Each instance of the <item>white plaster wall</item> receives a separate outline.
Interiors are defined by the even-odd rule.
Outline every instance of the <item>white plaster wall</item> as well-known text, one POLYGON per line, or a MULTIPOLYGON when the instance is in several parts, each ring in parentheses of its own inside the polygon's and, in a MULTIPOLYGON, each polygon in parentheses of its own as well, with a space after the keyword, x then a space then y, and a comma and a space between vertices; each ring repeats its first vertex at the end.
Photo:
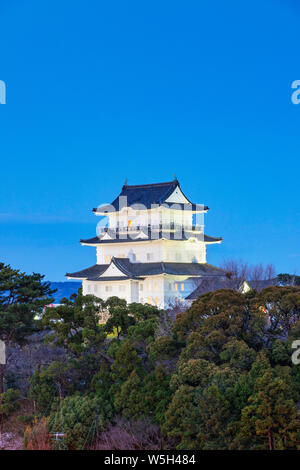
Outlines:
POLYGON ((160 219, 160 210, 159 208, 151 210, 142 209, 137 207, 136 209, 130 208, 125 208, 119 212, 114 213, 109 216, 109 227, 114 228, 119 227, 138 226, 145 226, 153 224, 158 224, 160 219))
POLYGON ((153 305, 157 305, 160 308, 164 308, 164 275, 158 275, 156 276, 150 276, 139 282, 139 298, 141 303, 149 303, 153 305))
POLYGON ((191 226, 192 224, 193 215, 191 211, 185 211, 179 210, 174 208, 174 210, 163 207, 161 210, 161 223, 165 225, 169 225, 169 224, 173 223, 177 225, 187 226, 191 226))
MULTIPOLYGON (((164 223, 166 226, 172 222, 179 225, 192 225, 193 215, 191 211, 187 210, 181 211, 179 205, 176 209, 176 204, 180 204, 179 197, 177 201, 171 201, 175 206, 173 210, 163 206, 147 210, 137 210, 130 208, 126 208, 109 216, 109 228, 136 226, 146 226, 150 225, 155 226, 164 223)), ((181 202, 186 202, 184 199, 181 202)))
POLYGON ((122 257, 131 259, 132 262, 157 262, 162 260, 162 241, 151 241, 147 240, 147 242, 127 242, 129 243, 124 242, 120 243, 104 244, 97 247, 97 264, 107 264, 106 256, 122 257), (152 260, 148 260, 147 256, 148 252, 152 254, 152 260))
POLYGON ((123 281, 103 282, 89 281, 83 280, 83 295, 93 295, 102 299, 106 300, 110 297, 115 296, 124 299, 129 303, 131 302, 131 288, 130 281, 123 281), (111 287, 111 290, 106 290, 106 286, 111 287))
POLYGON ((152 305, 156 305, 162 309, 167 308, 172 304, 182 301, 188 295, 196 288, 196 284, 191 279, 186 276, 173 276, 164 274, 155 276, 148 277, 144 280, 139 282, 139 289, 138 300, 133 297, 133 288, 131 280, 117 281, 109 282, 83 281, 83 295, 93 295, 106 301, 110 297, 115 296, 124 299, 129 303, 133 301, 137 301, 141 303, 149 303, 152 305), (183 282, 184 286, 184 290, 182 291, 181 286, 183 282), (106 290, 107 285, 112 290, 106 290), (177 283, 178 289, 174 288, 177 283))
POLYGON ((165 240, 163 241, 162 258, 163 262, 186 262, 190 263, 194 262, 199 263, 206 263, 206 246, 204 242, 198 241, 193 242, 188 240, 189 241, 184 241, 165 240))
POLYGON ((110 260, 106 257, 122 257, 131 259, 132 262, 140 262, 144 263, 149 262, 186 262, 190 263, 194 262, 201 263, 206 263, 206 244, 201 241, 191 242, 193 241, 156 240, 142 242, 124 242, 120 243, 104 244, 97 247, 97 264, 108 264, 110 260), (150 259, 148 256, 150 253, 150 259))
POLYGON ((164 295, 164 299, 165 307, 166 308, 177 303, 186 302, 185 299, 188 295, 196 289, 197 285, 197 278, 193 278, 185 276, 179 276, 165 275, 164 286, 165 291, 164 295), (181 289, 183 284, 183 290, 181 289), (175 288, 177 284, 177 289, 175 288))

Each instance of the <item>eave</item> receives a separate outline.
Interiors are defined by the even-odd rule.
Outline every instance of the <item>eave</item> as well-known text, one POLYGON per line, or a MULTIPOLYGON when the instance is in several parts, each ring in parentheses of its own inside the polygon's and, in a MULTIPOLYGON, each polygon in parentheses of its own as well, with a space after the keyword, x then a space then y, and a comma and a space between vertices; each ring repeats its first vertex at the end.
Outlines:
POLYGON ((162 236, 158 238, 139 238, 133 239, 129 237, 123 239, 115 238, 102 240, 102 239, 98 237, 94 237, 90 239, 81 239, 80 242, 82 246, 98 246, 104 244, 112 244, 137 243, 146 243, 153 242, 151 243, 162 241, 162 240, 167 241, 179 241, 186 242, 194 238, 198 242, 203 242, 210 245, 213 244, 218 244, 222 243, 223 239, 222 237, 211 237, 204 234, 203 240, 199 237, 194 237, 192 233, 192 236, 188 238, 168 238, 162 236))

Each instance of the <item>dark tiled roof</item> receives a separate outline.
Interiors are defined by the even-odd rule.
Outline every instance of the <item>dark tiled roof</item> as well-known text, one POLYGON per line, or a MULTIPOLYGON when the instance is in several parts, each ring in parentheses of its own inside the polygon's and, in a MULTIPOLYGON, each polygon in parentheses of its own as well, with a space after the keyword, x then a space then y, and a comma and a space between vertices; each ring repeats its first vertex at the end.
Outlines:
POLYGON ((79 242, 92 245, 102 243, 100 244, 107 243, 105 244, 114 243, 118 243, 122 242, 126 243, 131 242, 136 242, 149 241, 163 238, 173 240, 187 240, 193 237, 201 241, 208 243, 213 243, 217 242, 222 241, 222 237, 213 237, 205 235, 199 234, 192 231, 183 233, 182 237, 178 239, 178 234, 173 232, 169 233, 162 231, 157 232, 157 238, 151 238, 150 229, 147 234, 148 238, 131 238, 129 231, 127 238, 120 238, 120 235, 111 229, 112 230, 108 230, 108 234, 111 233, 112 238, 103 240, 99 237, 95 237, 88 239, 81 239, 79 242))
POLYGON ((277 282, 276 279, 270 279, 268 280, 256 280, 246 281, 250 288, 253 289, 257 290, 259 292, 263 289, 267 287, 270 287, 276 285, 277 282))
POLYGON ((90 280, 95 280, 103 282, 106 281, 121 281, 133 279, 134 280, 142 280, 145 278, 139 277, 119 276, 117 277, 108 276, 106 277, 103 276, 99 277, 89 279, 90 280))
POLYGON ((276 279, 267 280, 247 281, 240 279, 231 279, 224 277, 214 278, 210 278, 199 279, 196 281, 198 285, 194 291, 190 295, 185 298, 188 300, 194 300, 205 293, 215 291, 221 289, 231 289, 241 291, 245 281, 249 285, 250 288, 255 289, 259 292, 264 288, 276 285, 276 279))
MULTIPOLYGON (((170 262, 136 263, 131 263, 128 258, 113 258, 112 261, 123 273, 132 278, 137 278, 141 276, 148 276, 166 273, 165 274, 191 276, 225 276, 225 271, 206 263, 174 263, 170 262)), ((96 265, 78 272, 72 273, 67 273, 66 276, 74 278, 95 280, 107 269, 109 265, 96 265)))
POLYGON ((86 278, 100 275, 106 270, 108 265, 106 264, 95 264, 95 265, 77 272, 71 273, 66 273, 66 277, 70 277, 82 279, 80 278, 86 278))
MULTIPOLYGON (((127 207, 131 206, 136 209, 138 209, 137 205, 142 205, 149 209, 153 205, 157 204, 158 206, 163 204, 167 206, 172 204, 165 203, 165 200, 172 194, 176 187, 180 187, 178 180, 176 179, 170 182, 152 184, 138 185, 124 185, 120 194, 111 204, 116 211, 120 210, 120 197, 127 197, 127 207)), ((200 205, 194 204, 189 201, 189 203, 177 205, 177 209, 186 209, 195 210, 200 208, 200 205)), ((112 210, 111 206, 107 205, 93 209, 94 212, 111 212, 112 210)), ((202 210, 208 210, 208 207, 203 206, 202 210)))
POLYGON ((196 281, 198 285, 192 293, 185 298, 188 300, 194 300, 205 293, 215 291, 221 289, 231 289, 238 290, 241 285, 242 281, 238 279, 237 280, 233 280, 223 277, 216 277, 212 278, 207 278, 199 279, 196 281))

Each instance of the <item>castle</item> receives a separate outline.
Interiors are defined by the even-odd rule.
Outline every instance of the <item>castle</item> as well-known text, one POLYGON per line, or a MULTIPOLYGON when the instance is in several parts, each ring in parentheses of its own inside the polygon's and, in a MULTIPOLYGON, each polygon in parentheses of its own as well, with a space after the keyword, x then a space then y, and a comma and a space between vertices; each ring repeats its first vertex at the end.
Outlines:
POLYGON ((225 271, 206 263, 206 246, 221 243, 222 239, 204 235, 204 215, 210 209, 206 206, 193 203, 182 192, 179 182, 176 178, 170 182, 140 185, 124 185, 119 196, 111 204, 100 206, 92 211, 101 218, 96 237, 80 240, 81 244, 96 247, 97 261, 95 265, 77 272, 65 274, 70 279, 82 280, 83 295, 91 294, 105 300, 112 296, 123 298, 129 303, 135 302, 152 304, 164 309, 169 308, 177 304, 184 304, 186 298, 196 289, 199 279, 204 277, 208 279, 224 277, 225 271))

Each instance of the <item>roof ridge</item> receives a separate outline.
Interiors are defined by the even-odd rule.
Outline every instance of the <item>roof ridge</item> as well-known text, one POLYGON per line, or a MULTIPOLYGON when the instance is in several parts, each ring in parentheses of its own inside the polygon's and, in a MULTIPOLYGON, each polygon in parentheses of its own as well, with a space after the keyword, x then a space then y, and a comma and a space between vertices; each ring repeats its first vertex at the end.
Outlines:
POLYGON ((143 188, 157 186, 165 186, 170 185, 176 183, 178 183, 178 179, 167 182, 155 183, 144 184, 136 185, 123 185, 123 188, 143 188))
POLYGON ((128 260, 130 264, 130 262, 129 258, 118 258, 113 256, 111 260, 111 263, 114 263, 117 268, 129 277, 134 277, 134 274, 125 267, 122 265, 122 261, 120 260, 128 260))

